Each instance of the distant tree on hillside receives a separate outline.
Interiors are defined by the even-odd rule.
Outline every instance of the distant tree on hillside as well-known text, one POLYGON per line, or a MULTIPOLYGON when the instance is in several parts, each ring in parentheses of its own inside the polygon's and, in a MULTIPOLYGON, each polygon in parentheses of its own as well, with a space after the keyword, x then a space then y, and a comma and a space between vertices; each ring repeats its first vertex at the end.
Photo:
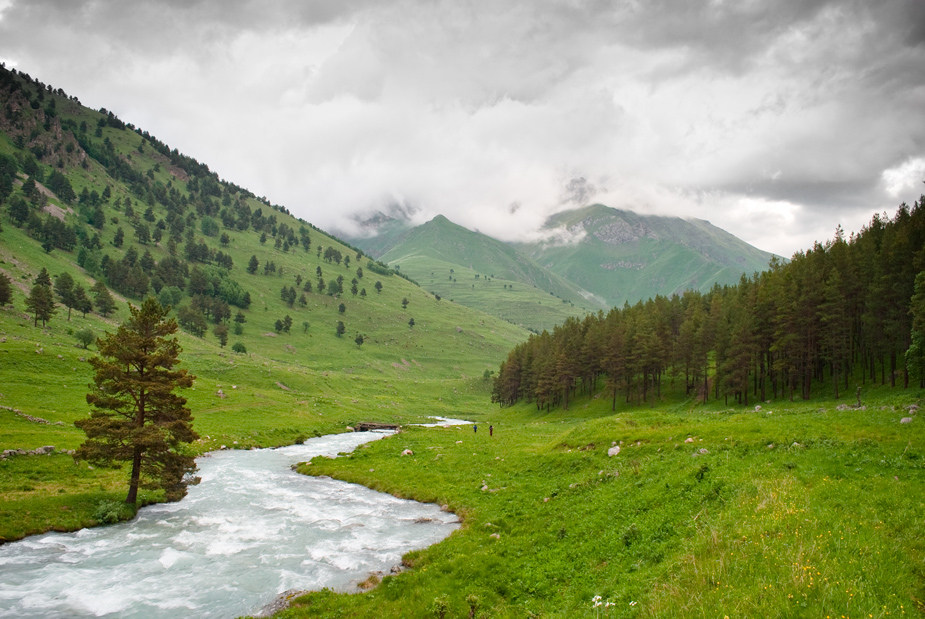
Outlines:
POLYGON ((180 307, 177 311, 177 320, 182 327, 188 332, 197 337, 202 337, 208 328, 208 323, 202 311, 196 309, 189 305, 180 307))
POLYGON ((116 308, 116 303, 108 289, 102 281, 98 281, 91 289, 95 296, 95 305, 98 312, 101 316, 106 317, 116 308))
POLYGON ((409 321, 409 328, 413 328, 415 326, 415 322, 413 316, 409 321))
POLYGON ((357 335, 354 340, 358 347, 362 346, 365 340, 363 336, 364 335, 358 334, 357 335))
POLYGON ((54 289, 55 293, 68 310, 68 321, 70 321, 71 315, 71 311, 76 305, 75 300, 74 289, 75 283, 70 274, 65 272, 58 275, 55 280, 54 289))
POLYGON ((21 227, 29 217, 31 210, 29 204, 19 196, 14 196, 10 202, 9 209, 9 214, 11 219, 16 227, 21 227))
POLYGON ((93 304, 88 296, 86 291, 82 285, 76 284, 74 287, 74 309, 81 312, 85 319, 86 314, 93 310, 93 304))
POLYGON ((277 319, 274 324, 274 328, 278 333, 282 331, 283 329, 283 323, 281 319, 277 319))
POLYGON ((287 314, 284 318, 282 322, 283 326, 283 332, 289 333, 294 320, 287 314))
POLYGON ((224 324, 218 324, 213 328, 213 332, 215 336, 219 341, 220 345, 222 348, 227 344, 228 338, 228 326, 224 324))
POLYGON ((36 279, 32 288, 26 300, 26 309, 34 315, 34 325, 35 327, 40 319, 44 327, 51 318, 56 312, 50 277, 46 269, 43 267, 36 279))
POLYGON ((341 321, 337 321, 336 328, 336 334, 339 338, 340 337, 345 333, 346 329, 344 323, 341 321))
POLYGON ((12 299, 12 291, 11 280, 4 274, 0 272, 0 308, 7 304, 11 303, 12 299))
POLYGON ((74 336, 82 346, 85 350, 96 338, 96 337, 93 331, 88 329, 83 329, 75 332, 74 336))
POLYGON ((255 255, 252 255, 248 263, 247 270, 248 274, 254 275, 257 271, 259 267, 259 262, 255 255))
POLYGON ((406 309, 408 304, 409 304, 409 300, 407 298, 403 298, 402 301, 402 305, 403 309, 406 309))
POLYGON ((383 287, 381 281, 376 281, 374 288, 376 289, 377 293, 377 294, 381 294, 382 289, 383 287))
POLYGON ((124 231, 120 226, 116 231, 113 241, 113 245, 117 248, 121 248, 124 242, 124 231))
POLYGON ((346 306, 344 303, 340 303, 342 304, 339 304, 338 310, 340 314, 344 314, 346 310, 346 306))

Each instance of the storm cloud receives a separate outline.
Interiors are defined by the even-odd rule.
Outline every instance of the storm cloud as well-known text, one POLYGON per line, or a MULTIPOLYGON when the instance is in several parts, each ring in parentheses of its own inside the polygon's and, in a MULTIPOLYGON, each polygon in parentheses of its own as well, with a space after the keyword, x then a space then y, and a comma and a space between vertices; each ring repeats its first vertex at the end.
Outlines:
POLYGON ((760 248, 784 255, 831 237, 837 224, 856 231, 874 214, 919 198, 925 173, 925 6, 918 0, 883 2, 770 1, 542 2, 324 2, 53 0, 0 0, 0 60, 80 98, 85 105, 109 109, 183 152, 210 164, 221 176, 266 197, 321 227, 349 231, 356 217, 399 205, 421 222, 440 213, 461 224, 506 240, 533 238, 549 214, 592 200, 641 212, 705 218, 760 248))

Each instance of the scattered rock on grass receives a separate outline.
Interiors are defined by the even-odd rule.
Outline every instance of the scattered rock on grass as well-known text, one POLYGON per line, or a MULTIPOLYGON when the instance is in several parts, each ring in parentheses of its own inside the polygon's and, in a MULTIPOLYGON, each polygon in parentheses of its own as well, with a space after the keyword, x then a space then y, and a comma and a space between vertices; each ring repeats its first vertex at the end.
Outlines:
POLYGON ((905 417, 900 420, 901 425, 902 424, 906 424, 911 423, 913 419, 910 417, 905 417))
POLYGON ((609 457, 612 457, 618 455, 622 449, 618 446, 613 446, 607 452, 609 457))

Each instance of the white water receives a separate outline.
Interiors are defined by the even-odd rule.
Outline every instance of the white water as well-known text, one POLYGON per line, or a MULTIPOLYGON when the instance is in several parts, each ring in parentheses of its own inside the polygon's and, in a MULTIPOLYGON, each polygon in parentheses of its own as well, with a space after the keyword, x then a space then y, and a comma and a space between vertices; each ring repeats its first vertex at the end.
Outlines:
POLYGON ((439 542, 458 527, 455 514, 441 512, 437 506, 402 500, 359 486, 328 479, 299 475, 290 469, 291 464, 319 455, 334 455, 384 435, 366 432, 332 435, 309 440, 304 444, 274 450, 222 451, 198 460, 202 483, 189 488, 189 495, 180 502, 145 507, 132 522, 69 533, 51 533, 0 546, 0 617, 37 618, 110 617, 151 619, 184 616, 230 618, 258 612, 280 593, 292 589, 348 589, 374 571, 389 571, 406 552, 439 542))

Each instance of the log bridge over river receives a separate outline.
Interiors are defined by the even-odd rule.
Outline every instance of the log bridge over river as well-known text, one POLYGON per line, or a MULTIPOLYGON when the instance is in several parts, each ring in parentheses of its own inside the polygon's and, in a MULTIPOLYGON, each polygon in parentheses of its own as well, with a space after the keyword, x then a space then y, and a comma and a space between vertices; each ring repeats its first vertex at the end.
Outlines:
POLYGON ((355 430, 359 432, 374 430, 397 430, 400 426, 397 424, 392 424, 372 422, 360 422, 355 426, 355 430))

